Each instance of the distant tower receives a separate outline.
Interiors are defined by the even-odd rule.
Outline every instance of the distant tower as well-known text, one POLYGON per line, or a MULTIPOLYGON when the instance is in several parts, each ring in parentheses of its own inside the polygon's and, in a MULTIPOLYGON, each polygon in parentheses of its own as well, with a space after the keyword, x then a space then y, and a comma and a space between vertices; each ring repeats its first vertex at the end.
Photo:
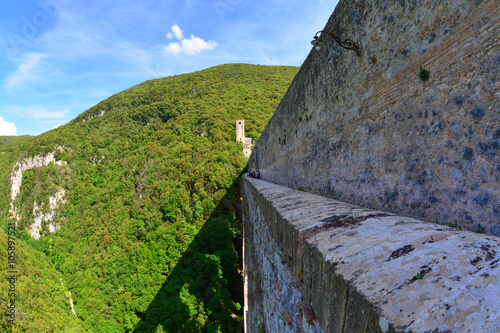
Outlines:
POLYGON ((244 120, 237 120, 236 123, 236 141, 238 142, 242 142, 243 144, 243 152, 245 156, 249 157, 251 154, 253 146, 253 142, 252 138, 246 138, 244 135, 244 120))
POLYGON ((236 123, 236 141, 239 142, 244 142, 244 120, 237 120, 236 123))

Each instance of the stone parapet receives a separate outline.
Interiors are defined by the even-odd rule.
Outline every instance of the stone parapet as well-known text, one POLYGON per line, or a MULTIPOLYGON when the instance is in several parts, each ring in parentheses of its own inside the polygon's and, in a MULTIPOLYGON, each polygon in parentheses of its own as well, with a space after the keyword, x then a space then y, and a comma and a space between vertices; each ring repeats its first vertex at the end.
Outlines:
POLYGON ((247 326, 248 332, 259 332, 262 328, 269 332, 486 332, 500 332, 500 303, 498 299, 500 287, 500 241, 498 237, 458 230, 450 227, 373 210, 255 179, 244 178, 246 212, 245 224, 245 268, 248 279, 248 301, 247 326))

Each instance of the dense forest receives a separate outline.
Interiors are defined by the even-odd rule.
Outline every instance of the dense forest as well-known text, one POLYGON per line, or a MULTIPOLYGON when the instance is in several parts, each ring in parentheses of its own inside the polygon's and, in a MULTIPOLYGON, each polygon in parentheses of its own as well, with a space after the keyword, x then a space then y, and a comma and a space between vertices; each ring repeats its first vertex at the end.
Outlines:
POLYGON ((241 143, 235 143, 235 120, 245 119, 247 137, 258 139, 297 71, 296 67, 232 64, 219 66, 193 73, 147 81, 110 97, 81 114, 69 123, 36 137, 0 138, 0 262, 5 269, 0 270, 0 331, 35 332, 236 332, 242 321, 242 283, 240 249, 241 238, 237 217, 239 199, 237 179, 246 166, 241 143), (15 302, 16 316, 14 325, 9 324, 8 309, 10 305, 8 272, 9 224, 16 221, 9 212, 11 201, 11 175, 17 163, 34 156, 44 156, 54 152, 56 161, 64 161, 63 166, 53 163, 24 171, 20 191, 13 202, 20 216, 15 232, 15 248, 17 277, 15 302), (52 234, 43 220, 41 236, 37 241, 28 231, 36 213, 50 211, 49 198, 63 191, 64 195, 54 212, 53 222, 61 228, 52 234), (69 290, 76 314, 71 313, 69 290))

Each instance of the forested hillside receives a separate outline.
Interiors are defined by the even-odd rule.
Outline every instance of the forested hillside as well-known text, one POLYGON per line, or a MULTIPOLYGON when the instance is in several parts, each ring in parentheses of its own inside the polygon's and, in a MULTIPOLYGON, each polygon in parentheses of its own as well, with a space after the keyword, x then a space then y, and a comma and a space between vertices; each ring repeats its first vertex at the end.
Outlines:
MULTIPOLYGON (((258 138, 299 68, 233 64, 214 67, 198 72, 148 81, 113 96, 86 111, 69 123, 39 136, 8 141, 3 136, 0 148, 0 261, 7 268, 7 224, 16 221, 9 212, 11 201, 11 175, 16 163, 54 152, 56 161, 65 161, 63 165, 52 163, 22 172, 22 185, 13 203, 18 213, 16 246, 17 266, 15 332, 235 332, 242 319, 242 283, 239 247, 240 235, 235 211, 239 200, 234 183, 246 164, 241 143, 235 143, 235 120, 245 119, 246 137, 258 138), (50 213, 49 197, 64 193, 54 212, 53 222, 61 228, 54 233, 49 232, 46 221, 42 221, 41 238, 35 241, 28 231, 37 212, 50 213), (71 311, 67 291, 70 290, 78 320, 71 311)), ((0 270, 0 331, 9 328, 7 310, 9 303, 7 269, 0 270)))
POLYGON ((3 145, 7 144, 21 141, 26 140, 30 140, 28 139, 33 138, 33 136, 25 135, 21 135, 23 136, 0 136, 0 146, 3 145))

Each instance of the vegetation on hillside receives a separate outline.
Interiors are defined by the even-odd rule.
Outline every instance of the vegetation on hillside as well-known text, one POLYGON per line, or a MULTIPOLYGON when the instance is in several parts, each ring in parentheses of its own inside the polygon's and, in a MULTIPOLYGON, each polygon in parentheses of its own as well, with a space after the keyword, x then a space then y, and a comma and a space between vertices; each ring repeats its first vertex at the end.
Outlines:
MULTIPOLYGON (((29 332, 28 321, 35 318, 44 328, 38 332, 59 331, 72 315, 68 307, 60 302, 49 303, 41 310, 37 296, 62 299, 62 290, 49 287, 62 278, 72 295, 79 320, 70 329, 92 332, 234 332, 241 323, 242 290, 239 236, 235 206, 240 201, 234 183, 246 164, 241 143, 235 143, 235 120, 245 119, 247 137, 258 138, 298 69, 294 67, 274 67, 233 64, 219 66, 189 74, 148 81, 113 96, 86 111, 69 123, 37 137, 0 146, 6 154, 0 154, 0 215, 4 232, 8 221, 10 202, 10 174, 16 162, 28 157, 53 152, 56 146, 64 148, 56 152, 56 158, 67 162, 66 166, 50 165, 23 172, 21 191, 14 203, 23 216, 18 224, 17 246, 26 254, 17 259, 25 264, 38 261, 37 268, 50 262, 43 275, 29 270, 20 271, 18 309, 32 309, 30 318, 18 316, 14 330, 29 332), (34 240, 26 230, 33 221, 33 203, 47 207, 48 199, 61 189, 66 190, 65 201, 56 211, 56 221, 62 228, 52 235, 44 225, 41 240, 34 240), (28 285, 37 292, 23 294, 28 285), (46 317, 45 313, 61 313, 59 316, 46 317)), ((8 248, 0 234, 0 255, 8 248)), ((6 290, 1 288, 0 299, 7 300, 6 290)), ((0 315, 5 312, 5 303, 0 302, 0 315)))
POLYGON ((20 136, 0 136, 0 146, 6 144, 18 142, 31 139, 34 136, 27 135, 24 135, 20 136))
POLYGON ((16 323, 13 327, 9 321, 10 319, 6 303, 9 299, 6 294, 10 289, 11 282, 8 278, 13 275, 9 271, 7 254, 8 242, 8 236, 4 230, 0 228, 0 260, 1 264, 0 275, 0 289, 1 293, 0 308, 0 332, 85 332, 82 324, 71 312, 68 289, 64 282, 60 280, 61 274, 54 269, 45 254, 17 241, 15 252, 17 257, 15 269, 17 278, 15 282, 16 298, 16 323))

